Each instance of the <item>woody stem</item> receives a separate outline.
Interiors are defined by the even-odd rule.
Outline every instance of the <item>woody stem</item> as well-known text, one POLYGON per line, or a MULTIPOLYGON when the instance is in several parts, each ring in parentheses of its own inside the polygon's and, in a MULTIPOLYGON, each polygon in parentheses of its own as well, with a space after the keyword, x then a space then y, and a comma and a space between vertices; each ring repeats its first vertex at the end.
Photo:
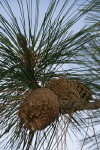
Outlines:
POLYGON ((89 102, 91 101, 83 101, 85 100, 75 101, 74 100, 66 101, 68 100, 64 101, 60 100, 61 112, 64 114, 69 113, 67 114, 72 113, 77 111, 88 110, 92 110, 99 109, 100 107, 100 99, 98 99, 94 101, 89 102))
POLYGON ((97 100, 93 102, 85 102, 87 101, 83 102, 85 101, 82 102, 82 101, 78 103, 77 107, 78 111, 85 110, 90 110, 99 109, 100 107, 100 100, 97 100))

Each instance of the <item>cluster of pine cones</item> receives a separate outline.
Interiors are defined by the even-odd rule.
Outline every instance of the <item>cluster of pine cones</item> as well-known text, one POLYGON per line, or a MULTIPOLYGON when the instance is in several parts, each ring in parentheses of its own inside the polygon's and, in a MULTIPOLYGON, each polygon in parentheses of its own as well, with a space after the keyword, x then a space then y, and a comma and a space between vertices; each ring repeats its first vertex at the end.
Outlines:
MULTIPOLYGON (((18 116, 19 116, 21 122, 23 123, 24 127, 30 130, 41 130, 47 127, 52 122, 59 117, 60 114, 72 114, 75 112, 77 107, 73 107, 76 105, 81 101, 87 101, 91 100, 92 96, 91 92, 90 91, 86 86, 81 83, 74 80, 67 79, 63 78, 54 78, 56 79, 52 79, 47 83, 49 84, 45 87, 38 88, 34 90, 29 90, 28 93, 26 93, 25 99, 21 104, 19 108, 18 116)), ((23 34, 19 33, 17 36, 17 40, 19 47, 19 59, 22 65, 26 67, 29 67, 34 68, 34 72, 36 72, 40 77, 40 69, 39 71, 40 58, 38 54, 34 51, 33 51, 31 46, 28 46, 28 43, 25 36, 23 34), (35 71, 37 70, 38 72, 35 71)), ((34 38, 32 42, 34 43, 34 38)))
POLYGON ((75 112, 74 106, 68 107, 71 102, 74 102, 77 106, 77 103, 83 100, 84 101, 88 101, 92 99, 92 95, 90 90, 83 84, 74 80, 67 79, 63 78, 60 78, 56 79, 51 79, 46 87, 42 87, 35 90, 30 90, 26 95, 25 100, 20 106, 18 115, 21 121, 24 125, 24 127, 30 130, 41 130, 45 128, 49 125, 56 119, 58 118, 61 113, 64 114, 70 114, 75 112))

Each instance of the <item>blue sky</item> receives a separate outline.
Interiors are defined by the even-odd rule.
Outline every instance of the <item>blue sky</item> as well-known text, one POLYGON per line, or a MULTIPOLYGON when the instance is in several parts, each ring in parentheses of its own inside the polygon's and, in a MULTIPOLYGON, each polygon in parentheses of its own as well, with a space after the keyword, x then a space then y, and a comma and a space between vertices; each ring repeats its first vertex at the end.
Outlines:
MULTIPOLYGON (((41 24, 44 17, 46 11, 50 2, 50 0, 40 0, 39 11, 39 28, 41 24)), ((18 5, 17 0, 8 0, 9 3, 13 11, 19 22, 20 25, 20 14, 18 5)), ((76 32, 80 30, 84 25, 84 21, 82 17, 72 28, 73 31, 76 32)), ((77 6, 79 10, 81 8, 80 5, 86 1, 84 0, 79 0, 79 1, 70 12, 67 16, 71 14, 72 13, 73 13, 72 17, 74 15, 76 11, 75 11, 77 8, 77 6)), ((35 0, 33 2, 32 8, 33 8, 32 12, 33 11, 32 15, 33 19, 32 22, 33 20, 33 24, 34 26, 35 14, 35 7, 36 5, 35 0)), ((53 18, 54 19, 60 9, 64 2, 64 0, 61 0, 59 3, 58 7, 53 18)), ((0 13, 6 18, 10 21, 8 16, 7 14, 1 6, 0 4, 0 13)), ((27 19, 27 13, 26 4, 26 0, 24 0, 23 3, 24 4, 25 16, 27 19)), ((70 0, 66 9, 65 10, 66 12, 68 7, 69 9, 69 7, 74 1, 75 0, 70 0)))

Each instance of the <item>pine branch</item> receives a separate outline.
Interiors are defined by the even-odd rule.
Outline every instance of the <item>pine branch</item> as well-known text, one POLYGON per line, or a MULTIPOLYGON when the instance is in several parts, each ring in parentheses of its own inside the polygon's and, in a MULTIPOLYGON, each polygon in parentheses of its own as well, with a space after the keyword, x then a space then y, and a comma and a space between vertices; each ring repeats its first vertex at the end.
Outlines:
POLYGON ((97 100, 93 102, 82 102, 78 103, 79 105, 78 104, 78 109, 79 111, 84 110, 90 110, 99 109, 100 107, 100 100, 97 100))
POLYGON ((77 101, 72 101, 74 100, 70 101, 65 101, 67 102, 60 101, 61 105, 61 112, 64 112, 64 115, 66 113, 70 114, 68 113, 72 113, 78 111, 88 110, 92 110, 99 109, 100 107, 100 99, 97 99, 94 101, 89 102, 91 101, 83 101, 85 100, 77 101))

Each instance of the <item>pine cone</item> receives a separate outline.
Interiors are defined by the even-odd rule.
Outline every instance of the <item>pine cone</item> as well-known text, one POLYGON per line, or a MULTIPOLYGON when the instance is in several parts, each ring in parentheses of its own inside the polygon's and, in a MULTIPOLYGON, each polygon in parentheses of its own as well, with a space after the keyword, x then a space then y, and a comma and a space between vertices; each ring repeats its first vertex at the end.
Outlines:
POLYGON ((49 83, 47 87, 53 91, 57 96, 58 94, 58 98, 61 98, 67 100, 76 100, 76 101, 80 99, 80 96, 76 88, 76 87, 75 83, 71 80, 67 80, 63 78, 58 78, 60 79, 52 79, 49 83))
POLYGON ((25 124, 25 126, 24 127, 29 129, 30 130, 34 129, 35 130, 41 130, 45 128, 59 116, 59 104, 58 97, 54 92, 47 88, 39 88, 35 90, 30 90, 27 94, 25 98, 25 100, 20 106, 18 115, 23 124, 25 124))
POLYGON ((76 85, 76 87, 81 99, 88 101, 92 99, 92 92, 89 90, 91 89, 89 89, 82 83, 75 81, 74 81, 76 85))
POLYGON ((25 37, 22 33, 18 33, 20 34, 17 34, 17 40, 20 47, 23 48, 27 47, 27 41, 25 37))
POLYGON ((85 85, 74 80, 67 79, 63 78, 58 78, 60 79, 53 79, 49 81, 51 82, 49 82, 47 87, 53 91, 58 97, 58 99, 60 103, 61 111, 62 109, 63 113, 71 113, 73 111, 77 111, 74 108, 74 106, 78 104, 78 102, 81 102, 79 101, 84 100, 89 101, 92 97, 92 95, 90 91, 85 85), (71 103, 72 107, 70 105, 71 103), (73 104, 72 102, 73 100, 73 104), (69 106, 71 107, 68 107, 69 106))

